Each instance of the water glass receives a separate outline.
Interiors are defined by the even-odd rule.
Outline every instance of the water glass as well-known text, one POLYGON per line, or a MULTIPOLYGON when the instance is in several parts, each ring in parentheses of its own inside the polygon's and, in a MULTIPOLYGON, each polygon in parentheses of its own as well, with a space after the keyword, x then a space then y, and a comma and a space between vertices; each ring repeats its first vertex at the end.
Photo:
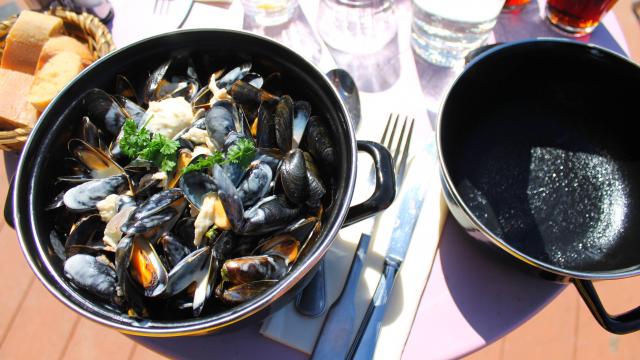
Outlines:
POLYGON ((566 34, 574 36, 583 36, 591 33, 597 26, 602 18, 615 4, 618 0, 582 0, 578 1, 572 0, 548 0, 546 6, 546 17, 549 23, 566 34))
POLYGON ((242 4, 244 9, 245 15, 250 17, 258 24, 264 26, 273 26, 280 25, 290 20, 295 12, 298 2, 297 0, 242 0, 242 4))
POLYGON ((332 48, 343 52, 355 54, 367 54, 379 51, 393 39, 397 32, 397 23, 394 10, 394 0, 320 0, 318 12, 318 32, 327 45, 332 48))
POLYGON ((412 7, 413 13, 411 43, 415 52, 429 62, 440 66, 453 67, 463 63, 465 55, 470 51, 485 44, 505 3, 505 0, 412 0, 412 7))

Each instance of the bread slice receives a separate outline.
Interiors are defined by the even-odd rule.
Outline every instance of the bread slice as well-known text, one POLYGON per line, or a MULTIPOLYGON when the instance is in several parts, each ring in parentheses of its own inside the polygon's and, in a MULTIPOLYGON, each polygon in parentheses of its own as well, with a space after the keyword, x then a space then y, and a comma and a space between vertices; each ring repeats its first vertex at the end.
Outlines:
POLYGON ((2 68, 19 71, 29 74, 34 74, 42 48, 49 38, 63 33, 63 22, 60 18, 31 11, 22 11, 7 36, 6 42, 0 66, 2 68))
POLYGON ((0 69, 0 129, 4 130, 17 128, 18 127, 33 126, 37 119, 37 111, 27 100, 27 96, 34 78, 32 75, 26 74, 21 72, 5 69, 0 69))
POLYGON ((81 72, 84 67, 81 58, 78 54, 70 52, 61 52, 50 59, 37 73, 34 80, 28 95, 28 100, 38 111, 43 111, 64 86, 77 75, 81 72))
POLYGON ((62 52, 72 52, 78 54, 81 58, 85 67, 92 63, 94 59, 93 56, 86 45, 71 37, 67 36, 58 36, 50 39, 44 44, 38 60, 37 70, 41 69, 44 65, 47 62, 54 56, 62 52))

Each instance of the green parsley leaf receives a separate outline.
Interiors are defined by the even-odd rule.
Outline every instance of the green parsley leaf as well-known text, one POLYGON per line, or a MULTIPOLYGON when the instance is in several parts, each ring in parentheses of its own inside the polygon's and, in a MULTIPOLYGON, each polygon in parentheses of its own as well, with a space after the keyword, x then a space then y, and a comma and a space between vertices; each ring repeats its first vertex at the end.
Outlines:
POLYGON ((205 233, 205 237, 210 241, 214 239, 217 235, 218 234, 217 230, 217 226, 215 224, 205 233))
POLYGON ((227 163, 234 163, 239 164, 242 168, 246 168, 251 162, 255 157, 256 151, 255 146, 251 140, 244 138, 238 140, 235 144, 230 147, 227 152, 227 157, 226 159, 227 163))
POLYGON ((124 154, 131 158, 140 158, 151 161, 163 171, 170 172, 176 165, 179 143, 160 134, 154 134, 152 138, 150 133, 146 128, 146 124, 141 129, 137 129, 135 122, 128 118, 123 125, 123 136, 120 142, 120 146, 124 154))
POLYGON ((138 153, 142 151, 147 146, 150 141, 149 132, 144 128, 138 131, 136 123, 131 119, 127 119, 123 125, 123 135, 119 143, 120 147, 124 154, 131 158, 137 157, 138 153))
POLYGON ((212 167, 215 164, 223 164, 225 161, 224 156, 221 152, 217 151, 213 155, 200 158, 196 161, 191 163, 182 170, 182 174, 194 171, 200 171, 200 170, 212 167))

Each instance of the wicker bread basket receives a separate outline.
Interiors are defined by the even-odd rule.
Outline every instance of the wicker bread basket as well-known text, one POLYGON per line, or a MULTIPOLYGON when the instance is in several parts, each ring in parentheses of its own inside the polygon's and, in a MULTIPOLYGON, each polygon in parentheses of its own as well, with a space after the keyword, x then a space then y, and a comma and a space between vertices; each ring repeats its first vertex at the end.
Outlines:
MULTIPOLYGON (((103 24, 94 16, 86 13, 80 14, 59 8, 49 10, 44 13, 61 18, 63 21, 66 33, 82 42, 87 44, 90 51, 96 60, 105 55, 115 48, 111 35, 107 27, 103 24)), ((0 130, 0 150, 13 151, 21 150, 31 130, 30 126, 9 130, 0 130)), ((17 19, 17 15, 0 22, 0 59, 5 46, 6 36, 17 19)))

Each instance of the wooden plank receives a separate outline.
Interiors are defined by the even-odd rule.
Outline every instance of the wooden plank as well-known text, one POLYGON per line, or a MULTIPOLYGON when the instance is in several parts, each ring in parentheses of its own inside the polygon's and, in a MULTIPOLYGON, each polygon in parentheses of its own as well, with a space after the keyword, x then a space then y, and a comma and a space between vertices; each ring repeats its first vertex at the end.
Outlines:
POLYGON ((91 359, 98 360, 123 359, 128 358, 137 344, 133 341, 116 331, 100 325, 83 317, 75 329, 72 335, 63 357, 67 360, 79 359, 77 360, 91 359))
POLYGON ((0 244, 2 244, 2 251, 0 251, 0 289, 2 289, 0 299, 0 345, 5 337, 23 302, 30 285, 36 281, 35 277, 28 266, 20 248, 15 232, 9 226, 5 226, 0 231, 0 244))
POLYGON ((577 322, 577 308, 578 300, 576 291, 570 288, 561 294, 548 306, 517 330, 506 337, 502 357, 504 359, 543 359, 547 358, 560 359, 571 359, 574 354, 574 345, 577 322))
MULTIPOLYGON (((161 355, 141 345, 136 344, 135 348, 131 355, 129 359, 142 360, 163 360, 168 358, 161 355)), ((214 354, 212 354, 212 358, 216 358, 214 354)))
MULTIPOLYGON (((636 359, 640 353, 640 333, 636 333, 622 336, 609 333, 600 327, 581 300, 579 305, 578 332, 578 338, 576 344, 576 359, 636 359)), ((602 281, 595 285, 607 311, 613 314, 624 312, 640 305, 640 277, 611 281, 602 281)))
POLYGON ((62 355, 74 326, 80 317, 66 307, 50 294, 39 281, 34 281, 30 287, 22 305, 9 331, 0 347, 0 359, 53 359, 58 358, 62 355))

